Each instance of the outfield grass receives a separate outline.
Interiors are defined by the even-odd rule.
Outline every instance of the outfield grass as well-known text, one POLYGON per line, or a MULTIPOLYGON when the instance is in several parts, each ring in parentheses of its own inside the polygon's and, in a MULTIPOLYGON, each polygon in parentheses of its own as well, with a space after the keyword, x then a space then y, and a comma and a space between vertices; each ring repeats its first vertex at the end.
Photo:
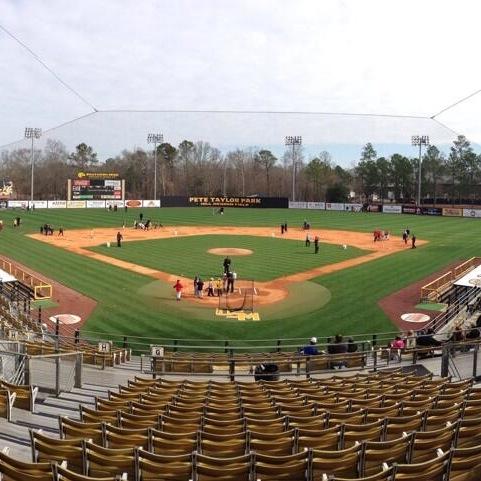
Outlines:
POLYGON ((245 256, 231 256, 231 269, 237 273, 239 279, 250 279, 256 281, 268 281, 283 276, 342 261, 368 253, 355 247, 344 250, 335 245, 320 243, 320 253, 314 254, 314 243, 307 249, 303 241, 264 237, 233 235, 203 235, 151 240, 124 242, 121 249, 111 248, 101 245, 91 248, 90 250, 123 260, 184 277, 192 277, 199 275, 205 280, 211 277, 222 276, 224 256, 215 255, 207 252, 210 248, 240 248, 252 250, 252 254, 245 256))
POLYGON ((480 255, 481 220, 465 218, 441 218, 437 217, 294 210, 226 209, 224 216, 213 216, 210 208, 143 209, 144 215, 167 225, 198 225, 277 226, 286 221, 291 228, 302 223, 306 217, 314 228, 351 230, 369 232, 378 227, 399 234, 408 226, 418 238, 428 240, 429 244, 414 250, 408 250, 362 265, 311 280, 329 289, 332 298, 324 307, 298 317, 289 309, 283 318, 255 323, 221 322, 197 319, 188 312, 165 309, 160 310, 151 303, 144 302, 139 292, 153 280, 146 277, 62 250, 23 236, 29 232, 37 232, 41 224, 48 222, 55 227, 62 225, 65 229, 103 227, 119 227, 125 222, 130 225, 139 212, 132 209, 126 214, 97 210, 38 210, 30 213, 2 212, 0 216, 6 226, 0 234, 0 252, 97 300, 98 306, 84 328, 89 331, 108 332, 166 338, 255 339, 286 337, 303 337, 331 335, 337 333, 361 333, 393 330, 392 325, 376 303, 383 297, 425 277, 451 263, 480 255), (22 216, 23 224, 18 230, 11 227, 13 218, 16 214, 22 216))

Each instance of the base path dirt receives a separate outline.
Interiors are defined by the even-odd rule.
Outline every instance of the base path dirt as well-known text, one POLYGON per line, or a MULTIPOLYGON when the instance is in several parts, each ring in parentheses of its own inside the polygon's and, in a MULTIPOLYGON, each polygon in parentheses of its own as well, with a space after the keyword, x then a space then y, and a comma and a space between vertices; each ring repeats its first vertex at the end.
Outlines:
MULTIPOLYGON (((60 326, 60 335, 72 335, 73 330, 80 329, 94 310, 97 304, 94 300, 51 279, 42 274, 32 270, 32 269, 2 255, 2 258, 39 278, 52 285, 53 296, 51 300, 57 304, 57 306, 49 307, 42 307, 41 312, 41 322, 47 324, 50 330, 53 330, 53 324, 48 318, 60 314, 72 314, 80 317, 79 323, 60 326)), ((35 306, 33 310, 38 310, 35 306)))
MULTIPOLYGON (((403 242, 401 238, 391 236, 390 240, 374 242, 372 233, 332 230, 309 230, 311 238, 317 235, 322 243, 337 244, 340 249, 344 245, 356 247, 370 252, 366 255, 319 267, 266 282, 256 282, 256 304, 270 304, 284 299, 288 294, 287 284, 303 281, 358 265, 411 248, 403 242)), ((47 236, 39 234, 31 234, 30 237, 87 257, 97 260, 156 279, 174 283, 179 276, 104 255, 87 249, 97 245, 109 243, 115 245, 118 228, 96 228, 89 229, 66 231, 64 236, 47 236)), ((275 229, 267 227, 177 226, 165 226, 159 229, 145 230, 126 228, 121 230, 124 242, 202 235, 247 235, 265 237, 275 237, 294 240, 305 241, 306 231, 298 229, 291 229, 282 235, 275 229)), ((196 299, 188 292, 184 292, 183 297, 202 304, 214 306, 218 304, 217 298, 205 298, 200 301, 196 299)), ((191 285, 192 279, 180 278, 186 287, 191 285)), ((426 241, 418 240, 417 245, 422 246, 426 241)))

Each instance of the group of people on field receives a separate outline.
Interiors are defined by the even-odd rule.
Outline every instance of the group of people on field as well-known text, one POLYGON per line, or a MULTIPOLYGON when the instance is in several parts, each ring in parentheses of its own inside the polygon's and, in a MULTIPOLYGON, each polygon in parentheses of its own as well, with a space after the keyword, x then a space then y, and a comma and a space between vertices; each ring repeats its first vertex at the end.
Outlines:
POLYGON ((404 229, 402 236, 404 243, 407 244, 409 240, 410 238, 411 240, 411 248, 414 249, 416 248, 416 236, 413 234, 407 226, 406 229, 404 229))
MULTIPOLYGON (((40 234, 48 236, 49 235, 53 235, 54 233, 54 229, 51 225, 46 223, 40 226, 40 234)), ((58 230, 58 236, 64 236, 64 231, 63 227, 60 226, 58 230)))
MULTIPOLYGON (((227 256, 223 262, 223 268, 224 270, 223 275, 216 278, 212 277, 209 280, 206 284, 199 274, 195 276, 193 282, 193 287, 194 297, 199 298, 203 298, 204 293, 207 293, 207 297, 219 297, 224 293, 234 293, 235 283, 237 279, 237 273, 231 269, 231 259, 227 256)), ((176 297, 177 301, 181 301, 184 286, 180 280, 178 279, 173 287, 176 292, 176 297)))

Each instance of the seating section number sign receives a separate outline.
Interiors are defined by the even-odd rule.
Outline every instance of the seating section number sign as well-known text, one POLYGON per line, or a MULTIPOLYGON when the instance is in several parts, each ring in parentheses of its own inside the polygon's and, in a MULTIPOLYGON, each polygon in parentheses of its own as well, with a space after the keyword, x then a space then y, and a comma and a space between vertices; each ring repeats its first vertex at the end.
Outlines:
POLYGON ((111 344, 108 342, 99 342, 98 345, 98 351, 101 352, 109 353, 111 349, 111 344))
POLYGON ((164 357, 164 347, 158 346, 151 346, 151 356, 154 357, 164 357))

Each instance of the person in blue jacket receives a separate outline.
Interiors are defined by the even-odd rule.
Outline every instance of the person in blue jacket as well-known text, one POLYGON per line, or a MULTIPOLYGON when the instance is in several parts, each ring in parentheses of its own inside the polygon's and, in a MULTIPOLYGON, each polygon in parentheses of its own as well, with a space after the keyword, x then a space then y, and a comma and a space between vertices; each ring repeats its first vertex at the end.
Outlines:
POLYGON ((301 353, 306 356, 317 355, 319 354, 319 351, 317 347, 317 338, 315 337, 311 337, 309 344, 305 346, 301 349, 301 353))

